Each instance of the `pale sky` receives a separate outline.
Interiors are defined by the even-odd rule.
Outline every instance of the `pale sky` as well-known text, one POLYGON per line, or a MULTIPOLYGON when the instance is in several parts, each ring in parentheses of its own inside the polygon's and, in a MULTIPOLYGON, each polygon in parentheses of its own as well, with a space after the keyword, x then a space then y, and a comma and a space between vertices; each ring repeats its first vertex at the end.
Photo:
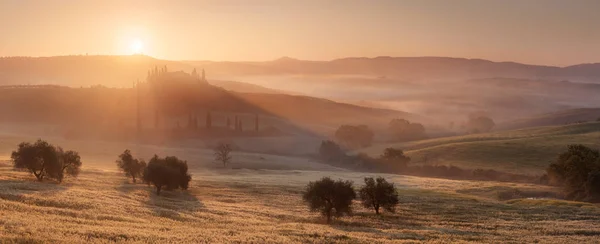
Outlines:
POLYGON ((159 58, 177 60, 251 61, 270 60, 285 56, 309 60, 326 60, 354 56, 441 56, 489 59, 495 61, 512 61, 535 64, 567 65, 600 61, 600 0, 376 0, 148 0, 142 1, 110 0, 0 0, 0 56, 48 56, 78 54, 132 54, 137 48, 145 54, 159 58))

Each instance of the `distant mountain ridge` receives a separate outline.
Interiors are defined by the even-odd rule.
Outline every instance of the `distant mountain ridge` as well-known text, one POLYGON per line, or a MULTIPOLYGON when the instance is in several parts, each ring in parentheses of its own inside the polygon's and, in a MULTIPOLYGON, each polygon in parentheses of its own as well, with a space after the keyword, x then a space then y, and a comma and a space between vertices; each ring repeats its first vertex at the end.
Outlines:
MULTIPOLYGON (((390 57, 382 56, 373 58, 359 57, 352 57, 337 59, 329 61, 307 61, 284 57, 273 61, 257 62, 208 62, 204 61, 200 63, 214 72, 221 73, 232 73, 243 75, 290 74, 354 74, 358 75, 397 76, 422 79, 461 79, 492 78, 496 77, 538 79, 576 79, 582 81, 600 81, 600 63, 582 64, 564 67, 524 64, 513 62, 496 62, 480 59, 455 58, 445 57, 390 57)), ((201 62, 186 61, 186 63, 193 65, 201 62)))
POLYGON ((373 58, 355 57, 342 58, 329 61, 308 61, 285 57, 273 61, 257 62, 174 61, 164 60, 142 55, 120 56, 81 56, 32 57, 8 57, 0 58, 0 85, 31 84, 52 84, 74 86, 85 86, 99 84, 120 87, 127 86, 138 79, 144 80, 148 69, 157 65, 161 67, 166 65, 171 70, 182 70, 189 72, 194 68, 205 68, 209 80, 214 78, 223 79, 222 77, 251 75, 256 76, 283 75, 362 75, 380 77, 390 76, 418 80, 447 80, 493 78, 498 77, 512 78, 565 80, 587 82, 600 82, 600 63, 584 64, 562 67, 524 64, 512 62, 496 62, 480 59, 475 59, 440 57, 377 57, 373 58))

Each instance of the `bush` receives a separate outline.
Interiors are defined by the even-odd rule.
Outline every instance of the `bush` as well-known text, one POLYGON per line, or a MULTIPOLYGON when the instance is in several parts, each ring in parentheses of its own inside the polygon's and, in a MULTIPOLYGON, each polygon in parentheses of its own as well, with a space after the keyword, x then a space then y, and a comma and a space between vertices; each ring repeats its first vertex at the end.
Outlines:
POLYGON ((306 187, 306 191, 303 195, 303 200, 308 204, 311 211, 319 211, 322 215, 327 217, 327 223, 331 223, 331 216, 340 217, 346 214, 352 214, 351 203, 356 198, 356 194, 353 188, 353 183, 350 181, 345 181, 341 180, 335 181, 328 177, 323 177, 322 179, 314 182, 310 182, 306 187))
POLYGON ((495 122, 490 118, 486 116, 471 116, 468 121, 466 126, 469 133, 474 133, 474 134, 478 133, 487 132, 491 131, 495 125, 495 122))
POLYGON ((130 150, 126 150, 118 156, 120 158, 116 162, 118 167, 125 173, 127 177, 132 177, 133 183, 136 183, 136 177, 141 177, 146 167, 146 163, 142 160, 135 159, 132 155, 130 150))
POLYGON ((402 170, 406 168, 411 159, 411 158, 405 155, 401 149, 390 148, 386 148, 383 153, 380 157, 380 161, 381 160, 393 166, 393 168, 402 170))
POLYGON ((394 136, 394 140, 401 141, 405 141, 418 140, 423 139, 427 137, 425 132, 426 132, 425 128, 422 124, 418 123, 411 123, 410 121, 403 119, 394 119, 390 121, 389 126, 390 134, 394 136))
POLYGON ((161 187, 165 187, 169 190, 181 188, 185 190, 188 189, 189 183, 191 180, 191 175, 187 173, 188 169, 187 162, 179 159, 173 156, 168 156, 165 158, 159 158, 156 154, 149 162, 144 171, 143 178, 147 184, 151 184, 155 186, 157 195, 160 195, 161 187))
POLYGON ((399 203, 397 191, 393 183, 388 183, 384 178, 378 177, 375 181, 372 177, 370 178, 364 178, 365 184, 360 190, 359 193, 362 203, 365 208, 373 208, 378 216, 380 207, 387 211, 391 212, 395 212, 395 206, 399 203))
POLYGON ((13 164, 16 169, 25 169, 32 173, 40 182, 45 178, 55 179, 62 183, 65 174, 75 177, 79 174, 82 163, 79 154, 74 151, 63 151, 62 148, 53 146, 47 142, 40 139, 34 143, 23 142, 18 145, 18 149, 12 152, 11 157, 13 164))
POLYGON ((336 162, 346 157, 345 153, 339 145, 334 142, 330 140, 323 140, 319 148, 319 158, 324 161, 327 162, 336 162))
POLYGON ((600 169, 600 152, 582 145, 569 145, 567 151, 559 155, 558 160, 548 166, 547 171, 549 181, 554 184, 562 185, 568 199, 575 200, 584 200, 594 198, 600 193, 597 184, 599 180, 597 179, 600 169))

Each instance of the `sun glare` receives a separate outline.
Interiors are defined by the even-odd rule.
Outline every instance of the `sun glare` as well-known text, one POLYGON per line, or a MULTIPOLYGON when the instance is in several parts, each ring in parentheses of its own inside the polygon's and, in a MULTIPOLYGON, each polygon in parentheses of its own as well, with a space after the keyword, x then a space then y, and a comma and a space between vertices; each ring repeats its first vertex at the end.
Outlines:
POLYGON ((133 54, 140 54, 143 52, 144 46, 143 42, 139 39, 135 39, 131 41, 130 46, 130 52, 133 54))

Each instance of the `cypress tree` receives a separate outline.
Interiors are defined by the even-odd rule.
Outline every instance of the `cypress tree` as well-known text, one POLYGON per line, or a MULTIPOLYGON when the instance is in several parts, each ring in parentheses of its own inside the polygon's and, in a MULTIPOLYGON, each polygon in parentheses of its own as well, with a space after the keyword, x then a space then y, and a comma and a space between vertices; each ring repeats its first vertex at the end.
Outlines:
POLYGON ((212 127, 212 120, 210 110, 208 113, 207 111, 206 122, 206 128, 209 129, 212 127))
POLYGON ((237 131, 239 130, 239 121, 237 115, 235 116, 234 125, 234 130, 237 131))
POLYGON ((255 131, 257 131, 258 133, 259 129, 259 117, 257 113, 255 116, 255 131))

